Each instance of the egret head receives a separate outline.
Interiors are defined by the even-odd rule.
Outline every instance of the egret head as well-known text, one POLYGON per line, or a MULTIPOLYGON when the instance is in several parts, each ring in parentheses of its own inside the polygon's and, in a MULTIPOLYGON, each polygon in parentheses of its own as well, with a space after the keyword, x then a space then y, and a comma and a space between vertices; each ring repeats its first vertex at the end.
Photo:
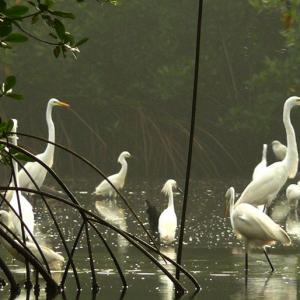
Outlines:
POLYGON ((278 146, 283 144, 279 141, 277 140, 273 140, 275 141, 272 141, 272 146, 278 146))
POLYGON ((53 106, 67 107, 67 108, 71 106, 67 103, 54 98, 51 98, 48 103, 48 105, 53 106))
POLYGON ((296 96, 292 96, 290 97, 285 101, 285 105, 293 106, 298 105, 300 105, 300 97, 296 96))
POLYGON ((162 191, 163 194, 168 195, 174 191, 172 190, 174 190, 178 189, 177 184, 178 183, 174 180, 172 179, 168 179, 170 180, 167 180, 163 187, 161 191, 162 191))
POLYGON ((233 202, 234 200, 235 191, 233 187, 231 187, 226 191, 225 196, 225 216, 226 218, 229 214, 231 201, 233 197, 233 202))
POLYGON ((124 151, 119 155, 118 160, 119 164, 120 163, 125 159, 131 158, 132 157, 130 153, 128 151, 124 151))

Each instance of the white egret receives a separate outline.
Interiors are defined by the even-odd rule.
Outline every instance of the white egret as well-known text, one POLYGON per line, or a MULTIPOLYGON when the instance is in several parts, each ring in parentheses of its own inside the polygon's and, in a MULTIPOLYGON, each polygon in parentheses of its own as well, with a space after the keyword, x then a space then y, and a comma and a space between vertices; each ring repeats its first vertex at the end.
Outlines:
MULTIPOLYGON (((121 190, 124 186, 126 178, 128 168, 128 164, 126 160, 126 159, 131 157, 131 155, 128 151, 124 151, 119 155, 118 159, 118 163, 120 163, 121 167, 120 171, 116 174, 109 176, 108 178, 113 185, 118 189, 116 190, 121 190)), ((96 188, 94 192, 91 194, 96 195, 107 195, 110 197, 116 197, 117 194, 109 182, 104 179, 96 188)))
POLYGON ((288 201, 289 207, 289 213, 287 217, 286 224, 286 229, 289 234, 294 235, 299 237, 300 235, 300 224, 297 209, 298 209, 298 205, 300 198, 300 186, 298 181, 298 184, 290 184, 286 190, 286 196, 288 201))
MULTIPOLYGON (((69 107, 69 104, 58 100, 52 97, 48 102, 46 112, 46 118, 48 129, 48 141, 55 143, 55 128, 54 123, 52 119, 52 111, 54 106, 69 107)), ((47 170, 38 162, 29 162, 24 165, 24 167, 28 172, 39 188, 41 187, 45 179, 47 174, 47 170)), ((35 156, 42 161, 50 168, 52 167, 54 159, 54 152, 55 146, 49 143, 48 144, 44 152, 35 156)), ((19 181, 20 187, 34 189, 36 189, 32 181, 23 168, 19 173, 19 181)))
POLYGON ((276 242, 280 242, 284 245, 290 245, 291 241, 287 233, 267 215, 255 207, 247 203, 235 203, 235 192, 233 187, 230 187, 227 191, 225 196, 227 201, 227 210, 229 207, 231 226, 238 239, 241 239, 245 241, 245 270, 248 271, 248 248, 255 247, 262 248, 273 272, 274 269, 266 251, 265 247, 275 244, 276 242))
POLYGON ((294 130, 290 120, 290 112, 293 107, 300 105, 300 98, 295 96, 294 96, 287 99, 284 104, 283 115, 283 122, 285 127, 287 139, 287 153, 285 157, 282 161, 276 162, 268 166, 262 174, 257 178, 250 182, 241 195, 237 202, 238 203, 248 203, 256 206, 265 204, 268 208, 271 203, 287 180, 289 178, 294 178, 297 172, 298 166, 298 155, 297 144, 294 130))
MULTIPOLYGON (((39 245, 49 266, 50 269, 55 270, 59 270, 61 269, 64 262, 64 257, 61 255, 57 253, 48 247, 47 246, 39 245)), ((10 230, 14 231, 14 226, 13 221, 10 214, 7 212, 1 209, 0 214, 0 222, 1 222, 7 226, 10 230)), ((5 247, 10 253, 13 257, 14 257, 19 261, 24 263, 24 257, 20 254, 3 238, 1 238, 1 241, 5 247)), ((40 253, 35 243, 33 242, 26 241, 26 246, 41 263, 43 263, 43 261, 40 253)))
POLYGON ((267 144, 263 144, 262 158, 260 163, 256 166, 253 172, 252 179, 252 180, 259 177, 264 170, 266 169, 267 165, 267 144))
MULTIPOLYGON (((9 199, 10 204, 14 210, 10 209, 11 219, 12 217, 12 222, 14 226, 14 232, 22 238, 22 225, 18 217, 22 217, 23 222, 25 223, 28 228, 28 230, 24 227, 25 238, 32 240, 30 233, 33 234, 34 232, 34 215, 32 206, 28 200, 24 196, 20 191, 13 191, 12 195, 11 200, 9 199)), ((20 187, 19 183, 18 172, 18 164, 14 159, 12 162, 14 171, 16 178, 16 183, 13 179, 11 185, 15 186, 20 187)), ((17 133, 17 120, 13 119, 13 127, 12 131, 17 133)), ((13 144, 17 146, 17 136, 14 134, 11 138, 13 144)))
POLYGON ((278 140, 274 140, 273 142, 272 140, 272 149, 277 160, 283 160, 285 158, 287 150, 287 147, 279 141, 278 140))
POLYGON ((175 180, 171 179, 170 179, 168 180, 167 180, 162 189, 162 193, 166 195, 168 198, 168 207, 160 214, 158 222, 158 230, 161 243, 162 242, 166 244, 172 243, 175 239, 175 235, 177 226, 177 218, 174 207, 173 193, 173 189, 177 189, 177 184, 175 180))

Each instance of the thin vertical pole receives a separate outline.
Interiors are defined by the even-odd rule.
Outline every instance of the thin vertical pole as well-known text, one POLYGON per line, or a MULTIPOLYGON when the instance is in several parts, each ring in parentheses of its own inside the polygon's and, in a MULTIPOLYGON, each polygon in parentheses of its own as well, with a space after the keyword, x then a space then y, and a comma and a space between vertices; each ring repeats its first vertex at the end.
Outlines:
MULTIPOLYGON (((190 175, 192 156, 193 145, 195 124, 196 112, 197 95, 198 85, 199 61, 200 55, 200 50, 201 28, 202 16, 203 4, 203 0, 199 0, 198 13, 197 29, 196 44, 195 63, 194 70, 194 77, 193 96, 192 103, 191 120, 190 129, 189 144, 187 164, 185 184, 184 196, 182 208, 182 211, 180 227, 179 242, 177 254, 177 263, 180 264, 182 259, 183 242, 185 226, 185 222, 187 205, 189 184, 190 179, 190 175)), ((176 267, 176 279, 179 280, 180 276, 180 269, 176 267)))

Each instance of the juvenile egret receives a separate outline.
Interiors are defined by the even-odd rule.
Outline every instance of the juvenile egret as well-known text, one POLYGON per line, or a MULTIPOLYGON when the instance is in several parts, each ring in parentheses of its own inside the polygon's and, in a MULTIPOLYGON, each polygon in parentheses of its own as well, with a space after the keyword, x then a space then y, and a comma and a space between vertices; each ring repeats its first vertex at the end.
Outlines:
POLYGON ((271 203, 287 180, 289 178, 294 178, 297 172, 298 166, 298 155, 297 144, 294 130, 290 120, 290 114, 292 107, 300 105, 300 98, 295 96, 294 96, 287 99, 284 104, 283 115, 283 122, 285 127, 287 139, 287 153, 285 157, 282 161, 276 162, 268 166, 262 174, 257 178, 250 182, 241 195, 237 202, 239 204, 244 203, 248 203, 256 206, 266 204, 268 208, 271 203))
POLYGON ((175 180, 171 179, 167 180, 162 189, 162 193, 166 195, 168 198, 168 206, 160 215, 158 222, 158 230, 160 238, 160 241, 166 244, 170 244, 171 243, 175 240, 175 236, 177 225, 177 218, 174 207, 173 193, 173 189, 177 189, 177 184, 175 180))
POLYGON ((287 147, 279 141, 278 140, 274 140, 273 142, 272 140, 272 149, 277 160, 283 160, 285 158, 287 150, 287 147))
POLYGON ((262 158, 260 163, 255 167, 252 177, 252 180, 259 177, 264 170, 266 169, 267 165, 267 144, 263 144, 262 158))
MULTIPOLYGON (((15 211, 15 213, 11 208, 10 212, 13 224, 15 229, 14 232, 22 238, 22 225, 18 217, 22 217, 23 222, 25 223, 29 230, 33 235, 34 231, 34 215, 32 206, 28 200, 24 196, 20 191, 13 191, 11 201, 10 199, 10 204, 15 211)), ((13 179, 12 181, 13 186, 19 187, 18 168, 18 164, 14 159, 12 162, 14 171, 16 178, 16 185, 13 179)), ((17 120, 13 119, 13 132, 17 132, 17 120)), ((14 134, 11 138, 13 144, 17 146, 17 136, 14 134)), ((27 229, 24 227, 25 238, 32 239, 27 229)))
MULTIPOLYGON (((113 185, 119 190, 121 190, 124 186, 126 178, 128 168, 128 164, 126 160, 126 159, 131 157, 131 155, 128 151, 124 151, 119 155, 118 159, 118 163, 120 163, 121 167, 120 171, 116 174, 109 176, 108 178, 113 185)), ((96 188, 94 192, 91 194, 96 195, 107 195, 110 197, 116 197, 116 194, 117 195, 115 191, 108 181, 104 180, 96 187, 96 188)))
POLYGON ((245 270, 248 270, 248 248, 256 247, 262 248, 273 272, 274 269, 266 251, 265 247, 275 244, 277 241, 282 243, 284 245, 290 245, 291 241, 287 233, 267 215, 255 207, 247 203, 234 203, 235 199, 235 192, 233 187, 230 187, 227 191, 225 195, 227 202, 227 208, 229 208, 231 225, 238 239, 241 239, 245 241, 245 270))
MULTIPOLYGON (((48 101, 46 112, 46 118, 48 129, 48 141, 55 143, 55 128, 54 123, 52 119, 52 111, 54 106, 69 107, 69 104, 58 100, 53 98, 48 101)), ((47 174, 47 170, 38 162, 27 162, 24 166, 39 188, 41 187, 45 179, 47 174)), ((44 162, 47 166, 51 168, 53 164, 54 158, 54 152, 55 146, 49 143, 48 144, 44 152, 36 155, 37 158, 44 162)), ((23 169, 19 173, 19 186, 25 188, 36 189, 32 181, 23 169)))
MULTIPOLYGON (((59 270, 61 269, 64 262, 64 257, 51 249, 49 247, 40 245, 40 247, 51 270, 59 270)), ((0 222, 1 222, 6 225, 9 229, 13 231, 14 226, 13 221, 10 214, 4 210, 0 210, 0 222)), ((14 257, 19 261, 24 263, 24 257, 17 252, 4 238, 1 238, 1 241, 5 247, 10 253, 13 257, 14 257)), ((42 263, 43 261, 40 253, 35 243, 26 241, 26 246, 38 260, 42 263)))

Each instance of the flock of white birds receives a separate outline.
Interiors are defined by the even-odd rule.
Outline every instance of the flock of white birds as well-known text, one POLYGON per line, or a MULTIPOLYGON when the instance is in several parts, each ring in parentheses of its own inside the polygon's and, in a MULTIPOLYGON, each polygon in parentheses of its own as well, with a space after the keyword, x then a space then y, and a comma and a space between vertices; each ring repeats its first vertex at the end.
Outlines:
MULTIPOLYGON (((288 178, 295 178, 298 168, 298 153, 295 133, 290 118, 290 113, 293 107, 300 105, 300 97, 292 96, 285 101, 283 109, 283 123, 286 131, 287 147, 276 140, 272 142, 272 150, 279 161, 267 166, 267 145, 263 144, 262 160, 254 169, 251 182, 247 186, 235 202, 235 188, 231 187, 226 192, 227 205, 230 215, 231 225, 236 236, 245 241, 246 265, 245 269, 248 270, 248 247, 262 247, 273 272, 273 267, 266 251, 266 247, 272 245, 276 242, 280 242, 285 245, 291 245, 291 239, 284 229, 274 222, 266 213, 272 202, 286 182, 288 178)), ((39 259, 40 255, 37 246, 33 239, 35 220, 32 206, 21 191, 8 191, 6 198, 10 205, 9 211, 0 210, 0 221, 20 239, 26 240, 26 245, 39 259), (20 220, 24 223, 22 227, 20 220)), ((171 244, 175 239, 177 223, 177 219, 174 207, 174 197, 173 193, 177 188, 176 180, 168 179, 161 190, 168 198, 168 207, 158 216, 157 227, 161 243, 171 244)), ((17 186, 23 188, 36 189, 42 187, 48 171, 38 162, 28 162, 19 170, 18 163, 13 160, 14 175, 10 187, 17 186)), ((127 160, 132 155, 127 151, 123 151, 117 160, 121 165, 120 171, 104 180, 94 189, 93 195, 115 197, 118 191, 124 187, 128 168, 127 160)), ((54 106, 69 107, 67 103, 51 98, 48 103, 46 113, 46 119, 48 127, 48 141, 55 143, 55 128, 52 118, 52 111, 54 106)), ((48 264, 54 269, 59 269, 64 261, 64 257, 46 246, 41 246, 48 264)), ((285 192, 290 206, 296 209, 300 198, 300 183, 290 185, 285 192)), ((49 142, 44 152, 35 157, 51 168, 53 164, 55 146, 49 142)), ((22 257, 2 238, 3 244, 16 259, 23 261, 22 257)), ((12 144, 17 145, 17 135, 12 134, 10 138, 12 144)), ((17 120, 13 120, 14 125, 12 131, 17 133, 17 120)))
MULTIPOLYGON (((245 241, 245 270, 248 271, 248 249, 252 247, 257 247, 262 248, 270 265, 272 271, 274 270, 265 248, 277 242, 281 242, 284 245, 291 245, 291 240, 287 232, 272 220, 266 213, 272 202, 289 178, 294 178, 298 170, 298 154, 296 137, 295 132, 290 119, 290 113, 293 107, 300 105, 300 97, 293 96, 287 99, 284 104, 283 111, 283 123, 286 131, 287 147, 276 140, 272 142, 272 149, 278 161, 268 166, 267 163, 267 144, 263 145, 262 161, 255 167, 253 174, 252 180, 246 187, 236 202, 235 199, 235 192, 233 187, 229 188, 225 195, 230 216, 231 225, 236 236, 245 241)), ((292 184, 287 187, 286 194, 289 205, 295 209, 300 198, 300 184, 292 184)))

